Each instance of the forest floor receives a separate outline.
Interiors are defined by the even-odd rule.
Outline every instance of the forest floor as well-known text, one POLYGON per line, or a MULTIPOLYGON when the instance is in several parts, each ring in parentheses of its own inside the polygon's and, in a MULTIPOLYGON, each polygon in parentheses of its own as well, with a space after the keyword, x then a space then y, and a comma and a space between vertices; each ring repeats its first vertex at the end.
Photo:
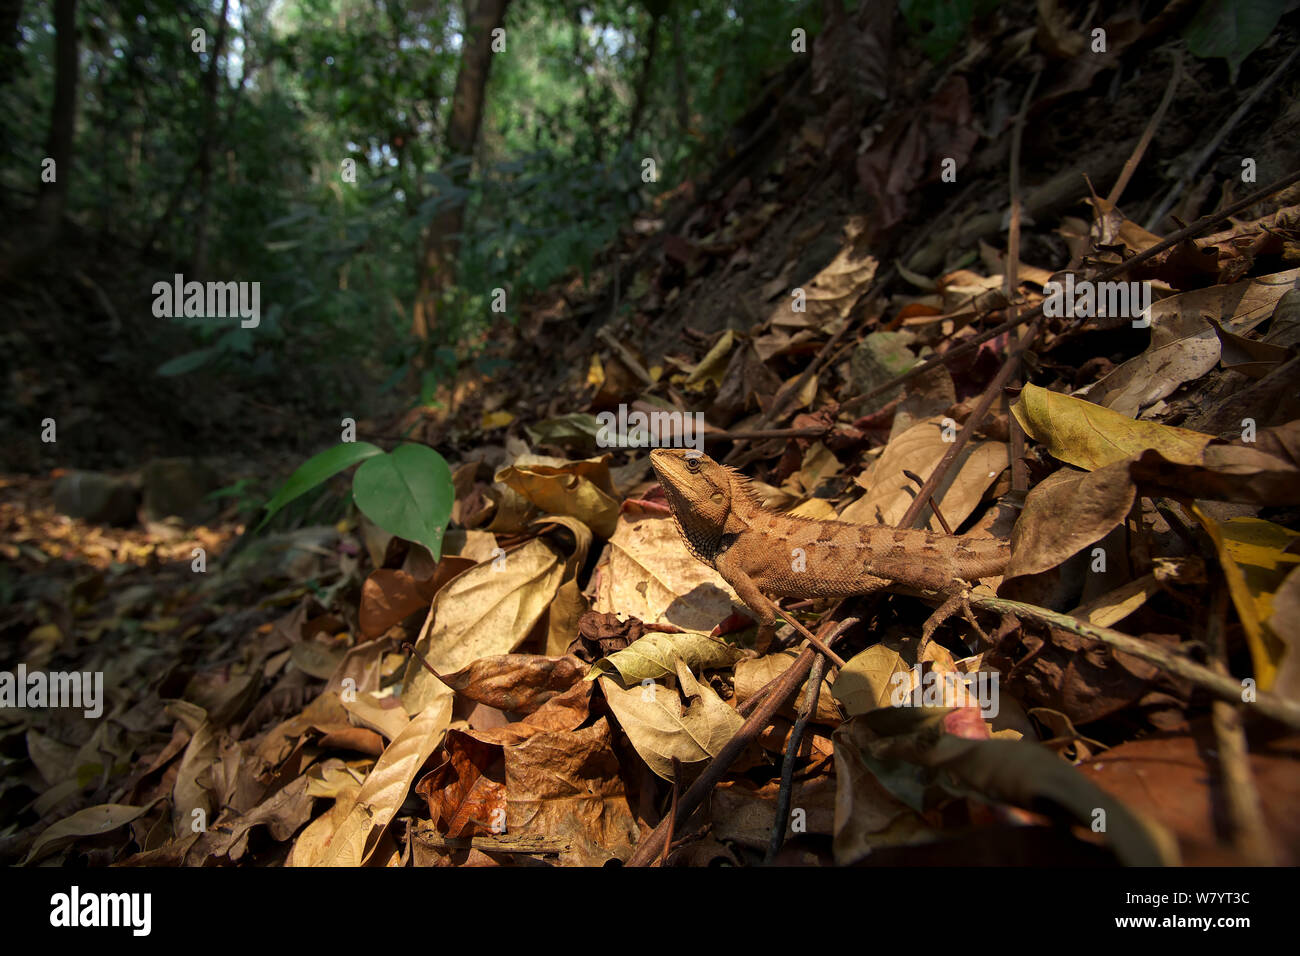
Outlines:
MULTIPOLYGON (((159 380, 124 340, 144 334, 138 266, 73 241, 76 282, 25 284, 5 334, 13 391, 0 412, 14 438, 0 482, 0 667, 103 675, 103 715, 72 709, 0 708, 0 861, 47 865, 594 865, 645 858, 671 810, 701 778, 713 787, 701 809, 674 822, 667 864, 1300 863, 1300 573, 1300 188, 1295 181, 1217 221, 1195 224, 1296 171, 1300 103, 1284 96, 1298 35, 1294 14, 1230 83, 1223 62, 1187 59, 1158 22, 1108 21, 1109 51, 1081 57, 1069 37, 1012 6, 982 24, 961 60, 941 69, 893 42, 870 14, 829 24, 810 52, 770 81, 715 170, 641 215, 593 274, 547 291, 491 335, 502 373, 457 379, 434 408, 377 411, 359 422, 360 437, 404 434, 438 448, 452 465, 457 497, 441 560, 380 530, 346 505, 346 478, 260 535, 248 533, 264 494, 313 451, 294 422, 313 402, 310 368, 270 381, 159 380), (702 412, 707 453, 742 470, 767 504, 811 517, 1012 537, 1013 563, 991 587, 1021 610, 977 603, 976 624, 956 615, 922 648, 926 602, 899 593, 851 602, 829 614, 854 617, 815 704, 795 680, 769 720, 745 723, 800 657, 798 639, 757 629, 724 581, 684 549, 644 451, 602 445, 597 413, 702 412), (88 490, 129 500, 117 523, 70 518, 88 490), (71 453, 30 437, 33 409, 80 437, 71 453), (1135 298, 1099 313, 1084 283, 1109 275, 1135 298), (738 733, 747 746, 717 760, 738 733)), ((830 621, 824 601, 796 608, 812 629, 830 621)))

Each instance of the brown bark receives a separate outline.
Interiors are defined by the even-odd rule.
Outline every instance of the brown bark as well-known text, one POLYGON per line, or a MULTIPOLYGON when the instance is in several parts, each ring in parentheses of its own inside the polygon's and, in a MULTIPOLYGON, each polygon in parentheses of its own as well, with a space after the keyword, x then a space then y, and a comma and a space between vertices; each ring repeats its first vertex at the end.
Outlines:
POLYGON ((198 158, 199 193, 195 227, 195 243, 191 271, 196 279, 206 275, 207 268, 213 170, 213 154, 215 150, 218 119, 217 103, 219 87, 218 63, 226 41, 229 0, 223 0, 218 26, 209 55, 208 66, 202 77, 203 109, 203 129, 198 158))
POLYGON ((628 141, 632 140, 639 128, 649 92, 649 81, 653 71, 653 67, 658 45, 658 40, 664 5, 652 11, 652 20, 645 55, 636 88, 633 107, 626 137, 628 141))
POLYGON ((21 19, 22 0, 0 0, 0 88, 8 84, 15 74, 20 57, 18 51, 19 36, 18 25, 21 19))
MULTIPOLYGON (((459 186, 468 180, 468 169, 481 126, 484 98, 492 61, 492 31, 502 25, 509 0, 466 0, 466 30, 445 139, 445 156, 452 181, 459 186)), ((418 265, 418 290, 413 312, 412 333, 421 340, 426 340, 436 321, 437 300, 441 292, 452 284, 459 247, 459 234, 463 226, 464 202, 458 201, 442 208, 427 228, 418 265)))
MULTIPOLYGON (((55 89, 45 155, 55 161, 55 181, 47 183, 42 181, 39 186, 40 191, 29 225, 20 225, 7 236, 9 252, 0 264, 0 278, 23 272, 42 257, 59 236, 72 168, 76 113, 76 92, 79 75, 78 41, 76 23, 76 0, 54 0, 55 42, 55 89)), ((37 173, 43 172, 43 166, 38 166, 37 173)))

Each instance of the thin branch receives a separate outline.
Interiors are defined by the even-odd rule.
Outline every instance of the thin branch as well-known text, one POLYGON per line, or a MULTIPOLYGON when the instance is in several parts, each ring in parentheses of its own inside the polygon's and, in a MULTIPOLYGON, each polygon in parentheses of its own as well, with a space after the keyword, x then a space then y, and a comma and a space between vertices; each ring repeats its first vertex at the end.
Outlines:
POLYGON ((1174 93, 1182 78, 1182 50, 1176 50, 1174 54, 1174 64, 1172 73, 1161 101, 1139 140, 1107 197, 1107 201, 1113 205, 1117 204, 1143 157, 1172 100, 1174 93))
POLYGON ((826 667, 826 657, 822 655, 815 658, 807 685, 807 691, 791 734, 784 757, 781 786, 779 790, 773 826, 764 863, 771 864, 779 853, 783 845, 792 796, 794 767, 799 749, 811 717, 816 711, 826 667))
MULTIPOLYGON (((1036 620, 1101 643, 1154 664, 1202 688, 1221 699, 1239 704, 1243 702, 1242 682, 1198 664, 1179 653, 1103 626, 1091 624, 1072 616, 1033 605, 975 592, 968 596, 971 605, 1036 620)), ((1256 691, 1256 700, 1248 706, 1271 718, 1292 728, 1300 729, 1300 704, 1269 692, 1256 691)))
MULTIPOLYGON (((1216 750, 1224 791, 1224 801, 1233 845, 1251 865, 1277 865, 1250 765, 1247 740, 1239 706, 1223 701, 1215 701, 1212 706, 1212 723, 1217 745, 1216 750)), ((1224 632, 1228 591, 1221 578, 1212 591, 1206 630, 1206 641, 1211 669, 1220 676, 1229 677, 1224 632)))

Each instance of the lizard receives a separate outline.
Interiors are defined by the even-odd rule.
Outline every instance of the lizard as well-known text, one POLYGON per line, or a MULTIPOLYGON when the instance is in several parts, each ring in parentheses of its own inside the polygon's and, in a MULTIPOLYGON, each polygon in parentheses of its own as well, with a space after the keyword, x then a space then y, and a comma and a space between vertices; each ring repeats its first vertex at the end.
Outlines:
POLYGON ((924 626, 921 640, 927 644, 935 628, 959 609, 974 623, 967 600, 970 581, 1002 573, 1010 559, 1010 543, 1000 538, 976 538, 788 515, 765 508, 745 475, 693 449, 654 449, 649 456, 686 547, 699 560, 714 568, 764 626, 775 624, 778 608, 767 596, 804 598, 860 596, 892 585, 947 596, 924 626))

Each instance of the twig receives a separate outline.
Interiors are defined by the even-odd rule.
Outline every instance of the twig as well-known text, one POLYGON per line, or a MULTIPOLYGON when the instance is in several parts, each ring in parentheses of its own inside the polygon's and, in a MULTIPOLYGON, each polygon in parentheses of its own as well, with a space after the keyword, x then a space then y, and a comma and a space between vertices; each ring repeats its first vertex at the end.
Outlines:
POLYGON ((811 646, 834 663, 838 667, 843 668, 846 662, 832 651, 829 647, 810 632, 790 614, 774 602, 773 606, 777 613, 797 630, 811 646))
POLYGON ((1173 70, 1160 103, 1114 184, 1106 200, 1113 205, 1117 205, 1124 191, 1141 161, 1172 100, 1174 93, 1182 78, 1182 50, 1175 50, 1173 70))
MULTIPOLYGON (((1238 706, 1222 701, 1215 701, 1212 706, 1212 723, 1217 745, 1217 759, 1223 777, 1224 801, 1233 845, 1251 865, 1276 865, 1249 761, 1248 744, 1238 706)), ((1230 676, 1226 663, 1226 648, 1224 638, 1224 623, 1227 607, 1228 592, 1221 579, 1211 595, 1205 638, 1210 666, 1214 672, 1225 677, 1230 676)))
POLYGON ((669 827, 665 845, 665 851, 659 865, 665 865, 674 842, 675 830, 681 784, 681 762, 679 757, 673 755, 672 759, 673 775, 673 785, 669 817, 669 827))
POLYGON ((415 645, 409 642, 404 642, 401 646, 405 650, 422 664, 425 669, 441 682, 450 686, 444 678, 432 667, 424 656, 416 649, 415 645))
MULTIPOLYGON (((1009 185, 1011 198, 1004 291, 1008 302, 1008 318, 1015 321, 1018 311, 1015 294, 1018 284, 1021 208, 1020 185, 1020 164, 1023 130, 1031 97, 1040 75, 1035 73, 1034 79, 1027 91, 1015 124, 1011 151, 1009 185)), ((1024 490, 1028 483, 1027 469, 1023 460, 1026 435, 1013 415, 1008 415, 1013 488, 1024 490)), ((1019 382, 1018 365, 1009 381, 1019 382)), ((945 524, 936 507, 935 512, 941 525, 945 524)), ((1023 337, 1020 343, 1028 345, 1023 337)))
POLYGON ((616 339, 607 326, 602 326, 596 333, 597 337, 612 349, 627 368, 647 387, 652 387, 654 383, 652 378, 639 360, 632 354, 628 348, 616 339))
MULTIPOLYGON (((782 705, 794 695, 810 673, 817 651, 809 645, 777 680, 773 688, 685 793, 679 802, 677 817, 684 821, 696 810, 740 754, 765 728, 782 705)), ((666 846, 665 840, 671 821, 666 817, 649 835, 642 839, 634 853, 625 866, 650 866, 666 846)), ((829 619, 823 629, 830 632, 826 642, 831 643, 850 627, 858 623, 856 618, 848 618, 832 628, 829 619)))
MULTIPOLYGON (((1099 625, 1090 624, 1075 617, 1033 605, 975 592, 968 596, 971 605, 1033 619, 1099 642, 1154 664, 1206 690, 1221 699, 1235 703, 1242 703, 1242 682, 1196 663, 1184 656, 1157 645, 1099 625)), ((1251 705, 1261 713, 1290 727, 1300 729, 1300 704, 1269 692, 1256 691, 1256 701, 1251 705)))
POLYGON ((934 493, 986 414, 1007 380, 1018 368, 1023 354, 1032 346, 1041 325, 1041 315, 1037 315, 969 415, 963 427, 932 472, 900 520, 899 528, 907 528, 913 526, 928 500, 934 493))
MULTIPOLYGON (((791 388, 779 392, 773 405, 761 417, 759 423, 760 429, 776 420, 785 412, 786 408, 802 391, 809 379, 829 360, 841 339, 858 323, 846 315, 844 325, 822 346, 814 360, 802 372, 791 388)), ((886 284, 893 279, 894 268, 890 267, 885 273, 872 279, 873 291, 868 294, 858 313, 866 313, 886 284)), ((723 460, 723 464, 732 464, 745 446, 746 440, 740 439, 723 460)))
POLYGON ((804 734, 811 717, 816 711, 821 691, 821 685, 825 674, 826 656, 818 656, 813 663, 807 686, 807 692, 792 730, 784 757, 781 782, 776 805, 776 813, 764 863, 771 864, 779 853, 783 845, 792 796, 794 767, 804 734))
POLYGON ((1256 86, 1206 146, 1183 172, 1152 215, 1147 220, 1144 227, 1149 231, 1156 229, 1190 182, 1235 126, 1250 110, 1258 99, 1274 85, 1290 66, 1300 49, 1296 47, 1269 76, 1256 86))
POLYGON ((822 437, 832 429, 828 426, 815 427, 775 429, 747 429, 731 431, 721 430, 712 430, 703 432, 703 440, 707 442, 764 440, 774 438, 822 437))
MULTIPOLYGON (((1220 211, 1203 217, 1157 244, 1116 265, 1104 270, 1092 278, 1096 282, 1108 281, 1191 238, 1299 181, 1300 170, 1296 170, 1220 211)), ((937 356, 845 403, 846 409, 893 389, 928 372, 932 369, 976 348, 981 344, 1041 315, 1044 305, 1040 303, 1032 309, 995 327, 986 330, 953 346, 941 355, 937 356)))
MULTIPOLYGON (((951 535, 953 533, 951 528, 943 515, 937 502, 933 494, 928 497, 929 504, 933 511, 935 517, 938 521, 945 534, 951 535)), ((917 484, 918 489, 924 487, 925 481, 917 474, 907 469, 903 469, 904 476, 917 484)))

